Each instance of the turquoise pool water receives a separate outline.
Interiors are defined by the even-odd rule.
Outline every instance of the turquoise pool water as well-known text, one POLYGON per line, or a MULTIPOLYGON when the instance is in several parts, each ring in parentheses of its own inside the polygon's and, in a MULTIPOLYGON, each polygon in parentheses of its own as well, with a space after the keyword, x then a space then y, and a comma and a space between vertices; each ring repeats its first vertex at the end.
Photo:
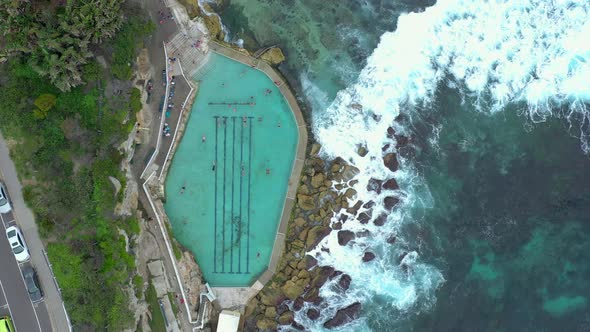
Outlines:
POLYGON ((195 255, 206 280, 213 286, 250 286, 268 266, 285 199, 288 182, 296 152, 298 132, 294 116, 279 90, 264 73, 220 55, 212 54, 208 64, 210 69, 202 78, 186 131, 173 159, 165 185, 166 193, 165 208, 173 227, 174 236, 195 255))

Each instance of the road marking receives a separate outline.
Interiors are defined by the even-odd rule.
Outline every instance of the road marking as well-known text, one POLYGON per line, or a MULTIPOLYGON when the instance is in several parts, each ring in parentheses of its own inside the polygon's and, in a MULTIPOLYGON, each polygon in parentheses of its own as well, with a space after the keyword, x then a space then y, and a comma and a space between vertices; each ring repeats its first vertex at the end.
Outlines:
MULTIPOLYGON (((2 293, 6 302, 6 308, 7 306, 12 320, 13 315, 7 300, 1 280, 0 281, 0 288, 2 289, 2 293)), ((12 324, 14 325, 15 332, 17 332, 16 324, 12 324)))
MULTIPOLYGON (((17 266, 19 270, 19 274, 27 292, 27 297, 31 306, 33 309, 40 332, 42 332, 43 331, 41 327, 37 313, 34 306, 33 307, 33 303, 28 295, 28 290, 23 276, 22 274, 21 265, 17 260, 17 266)), ((6 232, 6 227, 2 221, 2 225, 6 232)), ((0 213, 0 218, 3 222, 3 219, 0 213)), ((32 262, 30 266, 33 266, 32 262)), ((1 280, 0 282, 0 287, 1 285, 1 280)), ((9 302, 6 299, 7 303, 9 302)), ((25 263, 27 262, 23 262, 23 264, 25 263)), ((5 299, 6 297, 4 293, 5 299)), ((15 260, 16 262, 16 257, 15 260)), ((2 289, 3 291, 3 286, 2 289)), ((12 317, 12 312, 11 315, 12 317)))

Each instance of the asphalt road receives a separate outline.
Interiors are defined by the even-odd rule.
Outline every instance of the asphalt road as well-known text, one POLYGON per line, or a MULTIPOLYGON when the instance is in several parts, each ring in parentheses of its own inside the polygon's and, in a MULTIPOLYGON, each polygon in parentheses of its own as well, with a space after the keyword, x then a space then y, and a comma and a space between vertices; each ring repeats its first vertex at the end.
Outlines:
POLYGON ((63 305, 60 292, 52 274, 50 266, 43 251, 44 247, 38 233, 33 213, 25 204, 22 194, 22 188, 17 176, 16 170, 10 158, 7 146, 2 135, 0 133, 0 178, 5 184, 13 209, 11 213, 0 215, 0 234, 0 263, 0 315, 7 311, 11 314, 17 331, 22 332, 50 331, 65 332, 71 331, 69 321, 63 305), (31 264, 37 272, 40 285, 44 293, 44 301, 33 305, 29 298, 19 265, 11 251, 4 228, 14 224, 19 227, 29 248, 31 259, 21 266, 31 264), (8 301, 8 305, 3 304, 8 301))
MULTIPOLYGON (((14 219, 12 214, 0 215, 0 219, 4 227, 0 228, 3 234, 0 237, 0 263, 2 266, 0 273, 0 303, 4 305, 12 317, 15 327, 17 331, 52 331, 51 323, 44 302, 33 304, 29 298, 27 290, 23 280, 20 268, 12 252, 5 233, 5 227, 14 224, 14 219)), ((23 266, 31 264, 30 261, 23 264, 23 266)))

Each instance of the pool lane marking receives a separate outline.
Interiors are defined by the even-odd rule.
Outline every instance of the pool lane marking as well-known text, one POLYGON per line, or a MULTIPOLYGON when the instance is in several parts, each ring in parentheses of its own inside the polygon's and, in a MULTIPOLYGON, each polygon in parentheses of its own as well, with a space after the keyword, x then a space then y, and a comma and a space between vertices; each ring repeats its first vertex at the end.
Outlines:
POLYGON ((247 239, 246 260, 246 273, 250 274, 249 269, 250 237, 250 207, 251 185, 251 176, 252 174, 251 169, 252 147, 252 121, 253 117, 249 116, 250 121, 249 124, 249 151, 248 164, 249 162, 248 171, 248 187, 247 210, 247 218, 248 216, 247 225, 247 239))
POLYGON ((232 161, 231 168, 232 172, 231 177, 231 184, 232 188, 231 191, 232 198, 231 199, 231 216, 230 220, 231 226, 230 257, 230 273, 234 273, 233 270, 233 264, 234 230, 234 191, 235 169, 235 122, 236 118, 234 115, 232 118, 233 125, 232 144, 232 161))
POLYGON ((222 235, 222 269, 221 273, 225 273, 225 215, 226 191, 226 166, 227 144, 227 117, 225 116, 223 117, 224 131, 224 156, 223 179, 223 212, 222 235))
POLYGON ((214 253, 213 257, 214 261, 214 273, 217 273, 216 263, 217 261, 216 255, 217 249, 216 250, 217 242, 217 185, 217 164, 218 142, 218 134, 219 116, 214 116, 215 124, 215 152, 214 163, 215 167, 214 171, 215 185, 214 184, 215 189, 214 204, 214 253))
POLYGON ((241 134, 240 141, 240 185, 239 194, 240 192, 239 201, 239 220, 238 245, 238 273, 241 273, 241 250, 242 228, 242 208, 243 186, 243 178, 244 174, 243 159, 243 150, 244 130, 245 122, 243 122, 240 131, 240 136, 241 134))

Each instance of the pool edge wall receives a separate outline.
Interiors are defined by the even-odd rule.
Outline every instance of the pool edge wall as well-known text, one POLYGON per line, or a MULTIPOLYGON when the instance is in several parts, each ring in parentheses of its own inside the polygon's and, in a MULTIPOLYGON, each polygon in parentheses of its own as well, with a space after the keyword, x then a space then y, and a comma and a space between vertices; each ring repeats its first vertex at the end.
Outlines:
POLYGON ((302 112, 288 84, 276 70, 263 60, 257 59, 214 41, 210 41, 209 46, 211 51, 254 68, 262 72, 273 81, 287 102, 297 125, 298 137, 295 157, 293 163, 291 174, 288 180, 287 192, 280 220, 267 270, 263 272, 253 284, 249 286, 259 290, 271 279, 275 272, 284 249, 285 243, 285 236, 291 215, 291 211, 295 204, 296 194, 305 159, 305 155, 307 147, 308 137, 307 129, 302 112))

